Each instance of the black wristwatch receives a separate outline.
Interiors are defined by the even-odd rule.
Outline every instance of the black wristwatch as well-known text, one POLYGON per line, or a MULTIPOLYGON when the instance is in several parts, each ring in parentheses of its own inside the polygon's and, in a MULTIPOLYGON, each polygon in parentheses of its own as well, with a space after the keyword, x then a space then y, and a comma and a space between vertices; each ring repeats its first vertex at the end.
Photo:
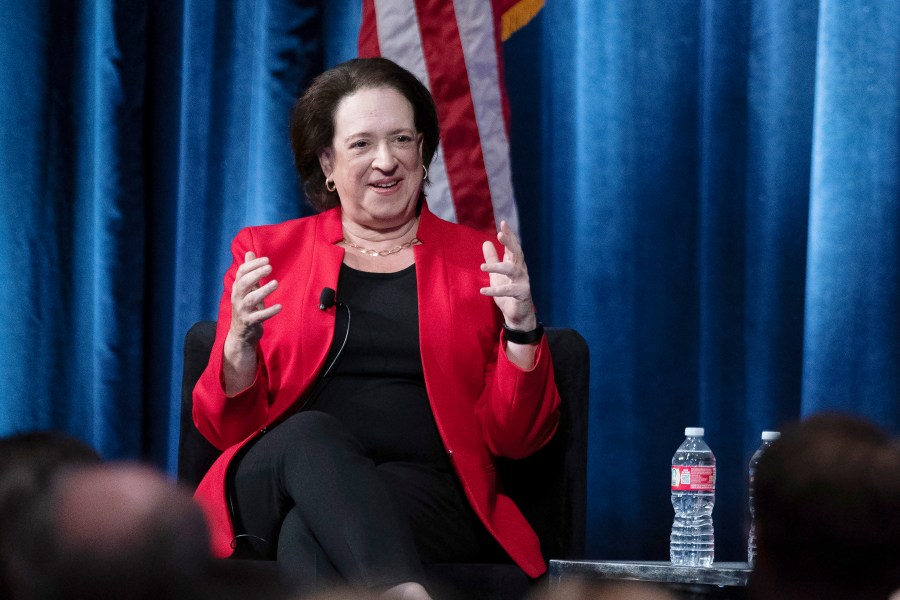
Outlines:
POLYGON ((509 328, 504 321, 503 328, 507 342, 510 342, 520 344, 533 344, 539 342, 542 338, 544 334, 544 328, 542 323, 538 320, 536 327, 529 331, 523 331, 509 328))

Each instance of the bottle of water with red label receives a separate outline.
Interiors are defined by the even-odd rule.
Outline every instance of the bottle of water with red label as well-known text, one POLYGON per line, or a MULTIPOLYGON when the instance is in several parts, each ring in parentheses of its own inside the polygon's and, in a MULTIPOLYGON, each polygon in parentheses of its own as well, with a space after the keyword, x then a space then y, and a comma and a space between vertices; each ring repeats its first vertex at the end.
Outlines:
POLYGON ((755 566, 757 551, 756 543, 755 520, 754 490, 755 486, 755 475, 756 467, 763 452, 776 440, 780 437, 780 432, 774 431, 763 431, 761 435, 761 445, 752 456, 749 463, 749 510, 751 519, 749 532, 748 545, 748 562, 751 568, 755 566))
POLYGON ((697 566, 706 567, 712 564, 714 557, 714 533, 712 517, 715 495, 716 462, 713 453, 703 439, 704 428, 688 427, 685 431, 686 439, 678 448, 672 460, 671 485, 671 499, 675 513, 670 540, 670 559, 673 565, 697 566))

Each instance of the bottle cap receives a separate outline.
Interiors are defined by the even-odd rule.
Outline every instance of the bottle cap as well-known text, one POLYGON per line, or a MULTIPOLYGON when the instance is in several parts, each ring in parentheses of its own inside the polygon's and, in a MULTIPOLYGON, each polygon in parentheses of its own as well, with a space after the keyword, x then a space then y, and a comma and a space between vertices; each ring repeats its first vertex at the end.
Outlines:
POLYGON ((780 436, 780 432, 776 431, 763 431, 761 434, 761 439, 764 441, 772 441, 778 439, 780 436))
POLYGON ((690 437, 704 437, 704 428, 700 427, 686 427, 685 430, 685 436, 690 437))

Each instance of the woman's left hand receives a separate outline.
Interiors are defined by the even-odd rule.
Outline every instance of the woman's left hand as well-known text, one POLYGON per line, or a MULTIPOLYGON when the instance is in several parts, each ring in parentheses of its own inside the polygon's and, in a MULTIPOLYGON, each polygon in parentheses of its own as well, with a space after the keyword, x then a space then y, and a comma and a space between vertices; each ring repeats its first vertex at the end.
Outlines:
POLYGON ((484 242, 483 249, 485 263, 481 265, 481 270, 490 273, 490 286, 480 289, 482 294, 493 297, 502 314, 508 327, 518 330, 529 331, 537 327, 537 321, 533 304, 528 273, 519 240, 505 221, 501 221, 497 238, 504 248, 503 260, 499 259, 495 246, 490 242, 484 242))

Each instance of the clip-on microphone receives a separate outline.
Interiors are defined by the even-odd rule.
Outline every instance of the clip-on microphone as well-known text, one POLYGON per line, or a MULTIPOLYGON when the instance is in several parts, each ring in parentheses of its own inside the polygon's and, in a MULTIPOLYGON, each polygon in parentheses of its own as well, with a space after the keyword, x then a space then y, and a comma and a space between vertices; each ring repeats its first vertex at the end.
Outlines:
POLYGON ((336 297, 336 293, 334 289, 328 287, 324 287, 320 294, 319 303, 319 310, 323 311, 337 304, 335 299, 336 297))

